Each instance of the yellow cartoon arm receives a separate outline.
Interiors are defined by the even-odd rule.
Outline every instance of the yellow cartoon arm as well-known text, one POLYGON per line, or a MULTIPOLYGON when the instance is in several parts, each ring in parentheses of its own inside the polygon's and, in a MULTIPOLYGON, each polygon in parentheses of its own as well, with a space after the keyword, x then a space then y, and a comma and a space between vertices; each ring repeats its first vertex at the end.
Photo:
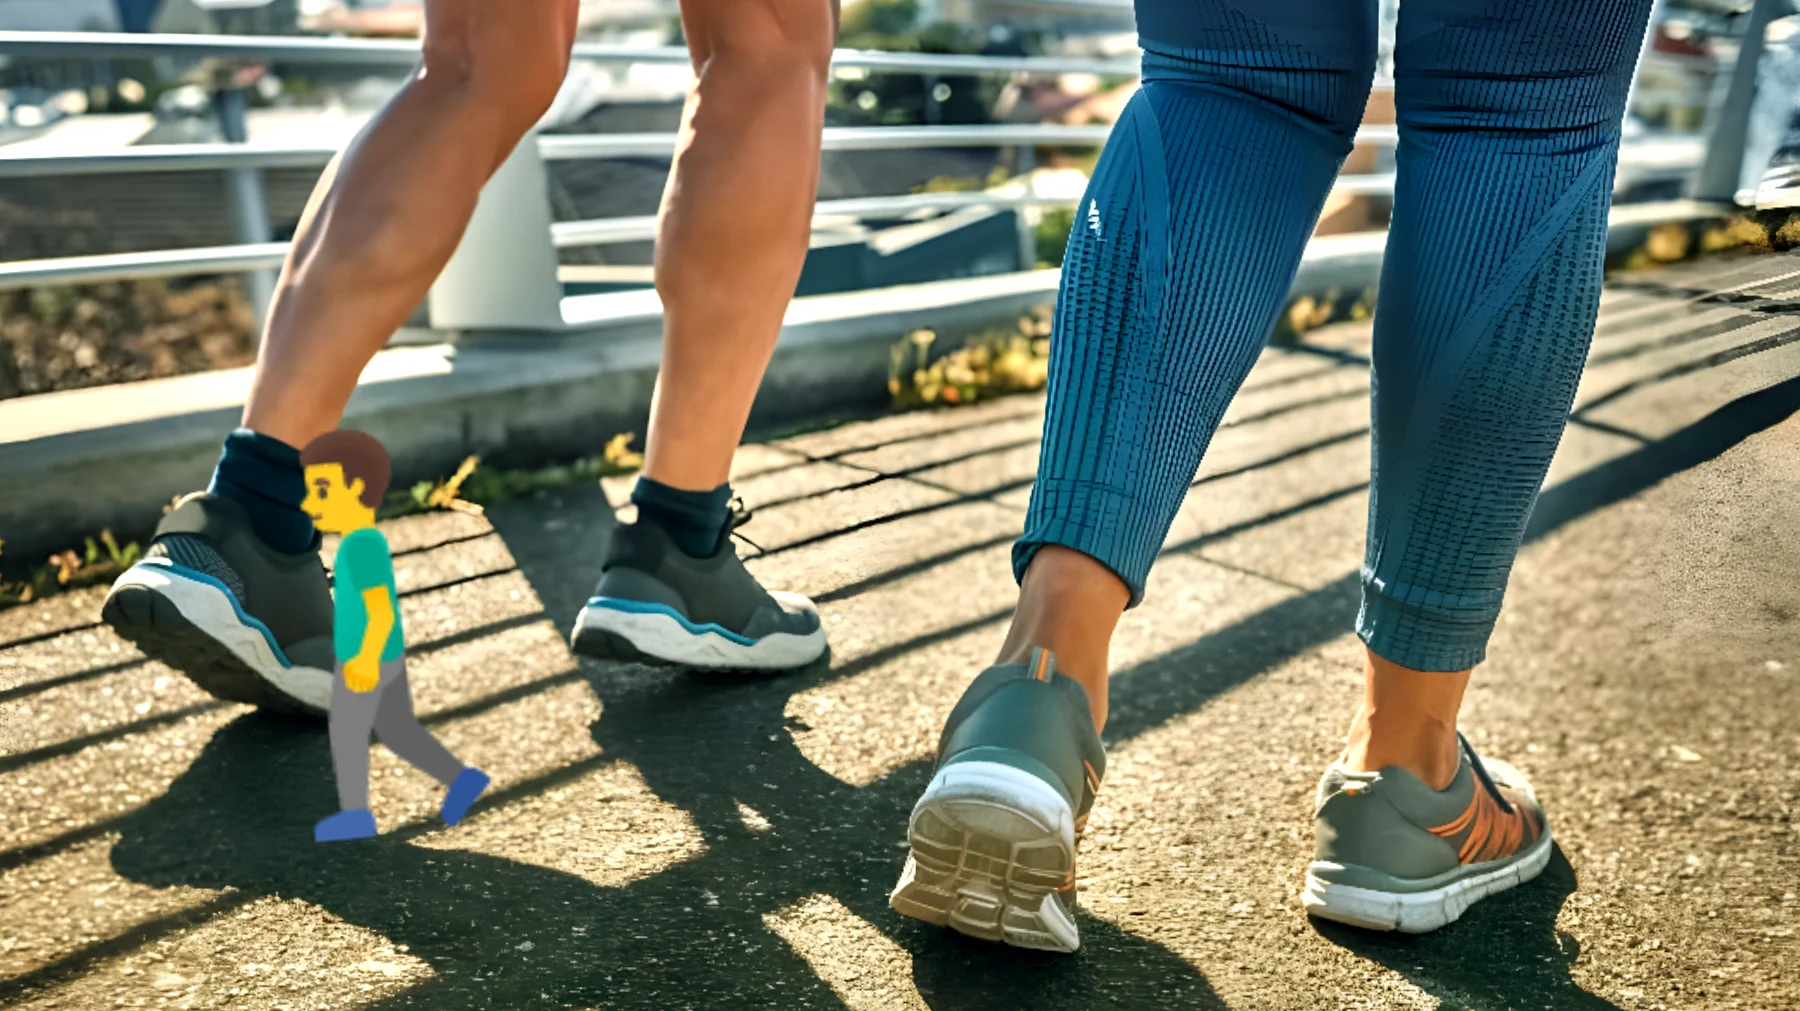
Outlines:
POLYGON ((363 591, 361 595, 366 609, 367 619, 360 652, 344 664, 345 685, 353 692, 365 692, 373 690, 378 685, 380 658, 396 622, 392 600, 386 586, 377 586, 363 591))

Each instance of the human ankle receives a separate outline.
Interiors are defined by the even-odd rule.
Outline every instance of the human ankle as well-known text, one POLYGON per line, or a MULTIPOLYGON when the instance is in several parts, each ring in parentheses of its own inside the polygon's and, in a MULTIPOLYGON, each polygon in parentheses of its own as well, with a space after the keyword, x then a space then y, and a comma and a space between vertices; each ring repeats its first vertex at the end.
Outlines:
POLYGON ((1110 638, 1129 598, 1129 591, 1109 569, 1087 556, 1069 549, 1051 546, 1039 550, 1022 581, 1019 605, 998 659, 998 663, 1026 663, 1033 648, 1044 648, 1055 654, 1057 671, 1084 686, 1096 728, 1102 729, 1106 720, 1110 638))
POLYGON ((1402 667, 1372 653, 1367 654, 1364 697, 1351 724, 1343 763, 1353 771, 1375 772, 1388 767, 1401 767, 1435 789, 1445 789, 1454 778, 1462 760, 1458 752, 1457 720, 1470 672, 1425 672, 1402 667))
POLYGON ((1354 721, 1342 764, 1356 772, 1378 772, 1385 768, 1398 767, 1410 773, 1435 790, 1445 789, 1454 778, 1460 764, 1455 727, 1427 720, 1410 719, 1406 720, 1385 719, 1361 710, 1354 721))

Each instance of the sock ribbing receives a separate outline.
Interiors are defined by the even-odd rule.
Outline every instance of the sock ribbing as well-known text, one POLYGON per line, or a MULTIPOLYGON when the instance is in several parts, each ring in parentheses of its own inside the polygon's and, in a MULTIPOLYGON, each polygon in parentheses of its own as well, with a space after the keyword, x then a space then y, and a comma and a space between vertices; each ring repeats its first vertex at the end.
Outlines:
POLYGON ((240 426, 226 437, 208 491, 242 506, 255 533, 271 548, 291 555, 314 547, 317 537, 311 518, 299 508, 307 493, 299 450, 267 435, 240 426))

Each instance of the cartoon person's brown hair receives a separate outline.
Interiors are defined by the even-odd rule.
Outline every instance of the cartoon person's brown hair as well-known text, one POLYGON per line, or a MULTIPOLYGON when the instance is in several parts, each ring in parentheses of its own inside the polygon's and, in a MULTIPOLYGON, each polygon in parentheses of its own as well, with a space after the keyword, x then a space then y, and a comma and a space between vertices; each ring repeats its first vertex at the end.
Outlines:
POLYGON ((364 487, 359 500, 371 509, 379 506, 391 480, 391 460, 382 444, 372 436, 360 431, 340 429, 320 435, 308 444, 301 452, 302 465, 307 467, 335 462, 341 466, 346 485, 360 478, 364 487))

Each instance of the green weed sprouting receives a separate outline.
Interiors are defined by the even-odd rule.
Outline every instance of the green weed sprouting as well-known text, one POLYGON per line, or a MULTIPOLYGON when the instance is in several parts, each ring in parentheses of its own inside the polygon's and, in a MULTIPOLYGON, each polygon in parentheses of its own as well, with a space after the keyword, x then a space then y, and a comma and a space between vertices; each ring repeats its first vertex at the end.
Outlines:
POLYGON ((483 465, 478 455, 468 456, 451 476, 433 481, 422 481, 403 492, 391 493, 379 514, 384 519, 430 511, 449 510, 480 515, 483 507, 580 482, 634 472, 642 468, 643 456, 629 448, 636 433, 622 433, 609 440, 599 456, 581 459, 568 464, 532 470, 499 469, 483 465))
POLYGON ((962 347, 933 358, 936 335, 932 330, 917 330, 898 341, 890 351, 889 392, 896 410, 939 405, 964 405, 1005 395, 1042 389, 1047 384, 1050 313, 1047 307, 1021 318, 1016 330, 992 330, 969 337, 962 347))
POLYGON ((0 582, 0 610, 24 604, 63 592, 110 581, 142 558, 142 549, 135 541, 120 545, 110 530, 106 529, 96 538, 87 536, 81 549, 70 549, 50 555, 44 564, 31 566, 22 582, 0 582))

